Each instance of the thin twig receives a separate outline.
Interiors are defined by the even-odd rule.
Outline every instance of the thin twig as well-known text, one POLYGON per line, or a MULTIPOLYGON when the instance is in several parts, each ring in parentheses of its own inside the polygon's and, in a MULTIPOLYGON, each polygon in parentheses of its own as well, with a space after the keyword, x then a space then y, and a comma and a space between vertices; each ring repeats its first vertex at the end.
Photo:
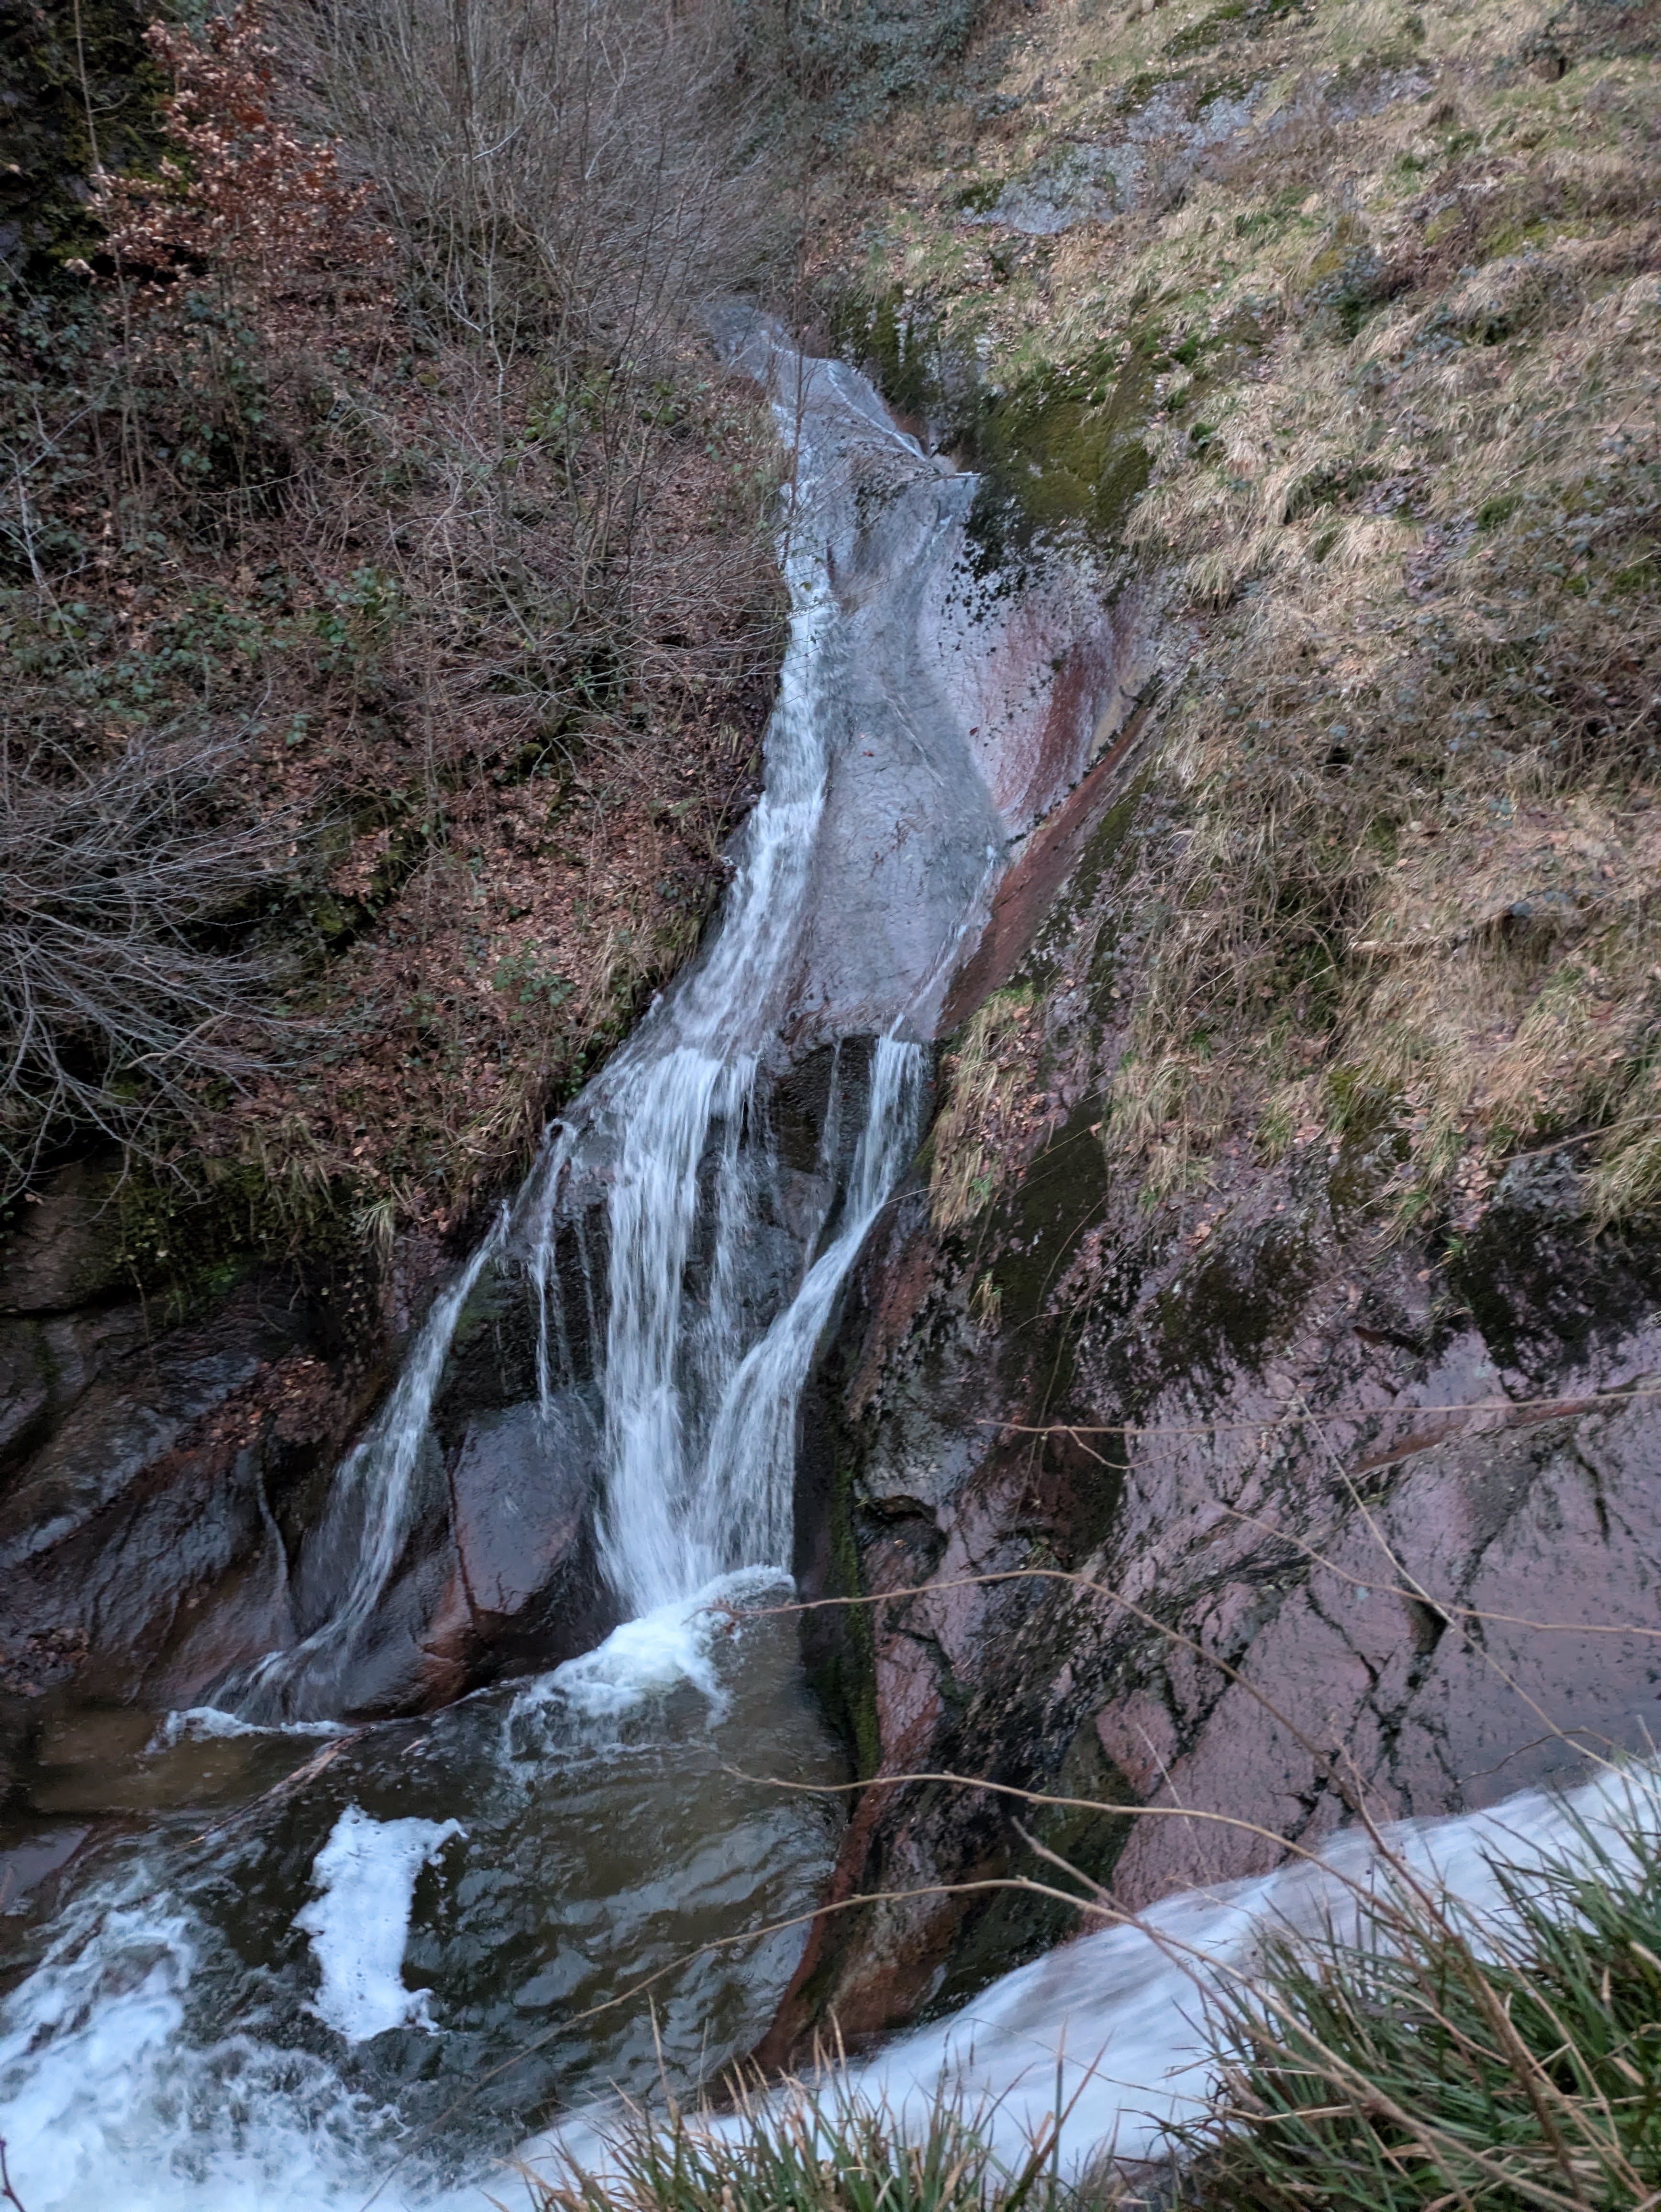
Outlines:
POLYGON ((7 2145, 4 2138, 0 2136, 0 2198, 14 2208, 14 2212, 25 2212, 25 2209, 11 2182, 7 2164, 7 2145))

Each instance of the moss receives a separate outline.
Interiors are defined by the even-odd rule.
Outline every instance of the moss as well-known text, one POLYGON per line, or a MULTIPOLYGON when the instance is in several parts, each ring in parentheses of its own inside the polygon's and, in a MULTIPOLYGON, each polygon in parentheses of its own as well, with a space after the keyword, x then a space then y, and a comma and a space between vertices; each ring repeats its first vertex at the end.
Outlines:
POLYGON ((1335 227, 1329 243, 1310 264, 1306 307, 1314 315, 1325 320, 1345 343, 1354 337, 1365 319, 1396 290, 1402 280, 1389 268, 1372 242, 1360 217, 1345 214, 1335 227))
POLYGON ((969 213, 985 213, 995 206, 1005 189, 1006 180, 1000 176, 979 179, 962 188, 953 197, 953 206, 960 211, 969 213))
POLYGON ((1477 510, 1475 520, 1477 529, 1485 532, 1494 530, 1512 518, 1524 504, 1521 494, 1512 492, 1497 495, 1483 501, 1477 510))
POLYGON ((1519 1371, 1542 1390, 1595 1368, 1599 1346, 1621 1339, 1640 1325, 1661 1297, 1661 1254, 1650 1238, 1627 1241, 1611 1233, 1589 1237, 1583 1187, 1561 1162, 1546 1158, 1513 1172, 1517 1178, 1471 1232, 1454 1245, 1446 1279, 1453 1301, 1470 1314, 1499 1369, 1519 1371))
MULTIPOLYGON (((950 340, 945 314, 897 283, 879 291, 855 288, 836 295, 828 312, 833 349, 869 374, 892 406, 936 424, 941 439, 981 478, 968 525, 976 572, 987 577, 1016 564, 1043 538, 1080 537, 1098 550, 1116 549, 1126 514, 1147 482, 1151 464, 1141 435, 1150 412, 1157 339, 1143 331, 1130 344, 1105 341, 1075 360, 1033 367, 1001 392, 984 386, 977 363, 961 357, 950 340)), ((964 207, 989 205, 1003 187, 987 179, 964 188, 958 199, 964 207)), ((1211 343, 1226 349, 1238 336, 1231 328, 1211 343)))
POLYGON ((1342 1064, 1329 1069, 1325 1080, 1329 1125, 1343 1140, 1363 1143, 1395 1126, 1402 1108, 1400 1096, 1373 1080, 1366 1067, 1342 1064))
POLYGON ((944 388, 940 371, 940 324, 926 309, 913 305, 899 285, 871 293, 856 288, 839 295, 832 303, 830 319, 832 347, 868 374, 893 406, 914 416, 933 416, 943 404, 944 388))
POLYGON ((261 1264, 274 1259, 301 1257, 324 1268, 356 1265, 364 1255, 354 1218, 365 1194, 341 1184, 308 1178, 299 1168, 287 1174, 252 1158, 235 1161, 201 1158, 173 1174, 131 1163, 119 1186, 111 1224, 121 1265, 137 1290, 159 1301, 167 1320, 176 1323, 207 1310, 261 1264))
MULTIPOLYGON (((825 1711, 852 1748, 858 1777, 874 1775, 881 1762, 880 1728, 878 1712, 874 1632, 869 1607, 839 1607, 826 1635, 822 1624, 817 1647, 808 1651, 810 1678, 825 1711)), ((860 1594, 864 1586, 854 1512, 855 1472, 850 1454, 839 1454, 833 1472, 830 1505, 831 1574, 826 1596, 847 1596, 860 1594)))
POLYGON ((1106 1168, 1094 1127, 1099 1107, 1086 1100, 1031 1162, 1008 1200, 994 1213, 986 1239, 997 1252, 994 1273, 1001 1294, 1004 1334, 1025 1331, 1039 1318, 1080 1238, 1104 1210, 1107 1195, 1106 1168))
POLYGON ((1141 434, 1152 400, 1153 371, 1146 350, 1133 345, 1122 362, 1119 348, 1106 343, 1078 362, 1033 368, 1003 393, 985 395, 962 436, 965 458, 982 475, 968 525, 973 556, 982 574, 1007 568, 1044 537, 1080 535, 1100 550, 1116 547, 1128 511, 1147 482, 1152 465, 1141 434))
POLYGON ((21 0, 0 30, 0 90, 7 106, 6 163, 0 167, 0 235, 13 241, 0 249, 0 261, 36 284, 58 271, 64 257, 94 252, 100 235, 86 215, 88 181, 99 166, 113 170, 131 166, 159 149, 157 123, 163 84, 143 39, 145 24, 157 10, 124 0, 82 0, 75 10, 42 0, 21 0))
POLYGON ((1282 17, 1304 15, 1311 11, 1311 0, 1225 0, 1225 4, 1176 34, 1168 42, 1166 52, 1173 58, 1200 52, 1225 40, 1237 25, 1248 30, 1262 30, 1282 17))
POLYGON ((1138 1360, 1161 1378, 1178 1376, 1224 1386, 1235 1368, 1259 1370, 1266 1355, 1295 1322, 1318 1271, 1311 1236, 1301 1220, 1291 1219, 1269 1223, 1253 1239, 1199 1256, 1154 1299, 1150 1309, 1138 1360))

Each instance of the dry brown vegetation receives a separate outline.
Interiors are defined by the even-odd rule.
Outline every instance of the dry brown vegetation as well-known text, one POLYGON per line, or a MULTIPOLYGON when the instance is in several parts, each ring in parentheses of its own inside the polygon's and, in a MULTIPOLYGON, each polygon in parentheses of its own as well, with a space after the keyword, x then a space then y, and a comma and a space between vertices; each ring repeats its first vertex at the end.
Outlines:
POLYGON ((970 1019, 943 1065, 946 1100, 930 1134, 930 1214, 936 1229, 953 1229, 982 1212, 1007 1171, 1030 1147, 1031 1135, 1043 1116, 1027 1079, 1027 1064, 1039 1030, 1032 991, 1019 988, 995 994, 970 1019))
POLYGON ((1508 1157, 1573 1137, 1601 1221, 1632 1215, 1661 1198, 1661 926, 1655 900, 1661 682, 1660 98, 1653 9, 1317 0, 1308 5, 1128 7, 1062 0, 990 39, 964 100, 861 151, 828 208, 824 278, 864 251, 867 291, 911 337, 907 368, 928 350, 950 413, 970 374, 986 408, 1005 394, 1024 407, 1031 464, 1052 481, 1097 416, 1135 409, 1152 479, 1120 530, 1126 558, 1170 578, 1171 613, 1196 625, 1188 678, 1165 707, 1163 754, 1114 916, 1129 1016, 1116 1037, 1104 1141, 1155 1198, 1195 1189, 1222 1144, 1248 1136, 1266 1152, 1389 1136, 1388 1214, 1468 1227, 1508 1157), (995 220, 1000 194, 1083 145, 1140 163, 1118 211, 1052 237, 1021 238, 995 220), (873 226, 858 210, 874 173, 885 205, 873 226))
POLYGON ((28 893, 6 945, 7 1152, 17 1180, 100 1132, 179 1183, 165 1210, 208 1200, 258 1238, 332 1219, 445 1225, 520 1158, 545 1115, 690 949, 721 878, 721 846, 750 793, 781 630, 768 514, 780 462, 764 409, 715 365, 691 311, 753 242, 730 183, 731 140, 712 124, 723 17, 613 7, 567 18, 478 0, 422 12, 301 11, 270 30, 253 9, 149 40, 165 88, 153 155, 102 181, 76 252, 15 276, 3 393, 10 495, 3 629, 17 678, 7 700, 8 878, 28 893), (103 842, 88 904, 74 809, 45 837, 52 793, 70 793, 103 842), (64 953, 76 930, 102 997, 64 953), (132 962, 155 988, 131 999, 132 962))

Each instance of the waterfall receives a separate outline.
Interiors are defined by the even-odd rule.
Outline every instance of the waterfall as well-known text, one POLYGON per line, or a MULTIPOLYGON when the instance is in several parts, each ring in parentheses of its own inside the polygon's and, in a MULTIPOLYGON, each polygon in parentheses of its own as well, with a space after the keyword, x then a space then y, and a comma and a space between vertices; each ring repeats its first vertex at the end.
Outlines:
MULTIPOLYGON (((919 1045, 884 1038, 873 1054, 867 1109, 837 1230, 760 1340, 745 1351, 729 1308, 726 1328, 684 1334, 679 1288, 697 1201, 697 1169, 711 1120, 720 1115, 735 1135, 751 1094, 738 1095, 732 1071, 674 1054, 660 1065, 630 1126, 611 1205, 612 1285, 605 1374, 608 1482, 602 1525, 602 1559, 614 1586, 641 1614, 691 1598, 715 1577, 749 1566, 788 1567, 795 1411, 814 1348, 843 1279, 916 1144, 925 1060, 919 1045)), ((736 1170, 733 1145, 717 1178, 714 1303, 721 1299, 721 1259, 742 1243, 750 1188, 736 1170)))
POLYGON ((435 1300, 380 1411, 336 1472, 322 1513, 283 1571, 295 1638, 122 1759, 114 1803, 159 1809, 94 1836, 0 2011, 0 2123, 30 2212, 91 2212, 115 2198, 141 2212, 341 2212, 386 2183, 386 2203, 474 2206, 506 2143, 603 2082, 645 2094, 667 2073, 683 2089, 749 2048, 787 1988, 835 1857, 836 1825, 814 1790, 846 1777, 845 1752, 805 1691, 794 1627, 764 1604, 790 1566, 796 1429, 803 1388, 840 1291, 916 1147, 940 1007, 966 939, 984 919, 1011 830, 986 783, 985 700, 1044 729, 1056 634, 1010 626, 1017 586, 978 630, 964 532, 974 481, 922 451, 851 369, 800 356, 764 318, 738 308, 716 318, 724 354, 768 387, 794 469, 782 546, 792 614, 759 801, 731 848, 732 882, 705 948, 553 1128, 524 1184, 435 1300), (380 1698, 444 1599, 446 1392, 489 1364, 488 1321, 513 1342, 526 1480, 557 1448, 573 1392, 599 1399, 597 1554, 625 1619, 605 1643, 543 1675, 484 1689, 421 1718, 345 1730, 334 1717, 380 1698), (620 2000, 651 1974, 653 2007, 620 2000))
POLYGON ((870 1100, 838 1231, 812 1266, 795 1297, 737 1366, 721 1400, 689 1516, 692 1548, 716 1573, 729 1564, 734 1531, 746 1531, 745 1541, 765 1561, 784 1563, 791 1540, 789 1476, 794 1462, 795 1413, 817 1340, 830 1315, 837 1291, 904 1166, 915 1142, 924 1060, 919 1048, 884 1038, 877 1046, 871 1072, 870 1100))
MULTIPOLYGON (((928 459, 850 370, 799 356, 763 318, 729 314, 727 350, 767 387, 794 462, 782 558, 791 604, 789 637, 765 741, 765 788, 735 842, 723 914, 705 952, 552 1130, 525 1185, 433 1308, 387 1405, 339 1470, 325 1519, 332 1543, 361 1531, 347 1587, 326 1620, 227 1686, 219 1702, 244 1718, 293 1723, 340 1711, 338 1686, 437 1486, 418 1479, 451 1345, 470 1298, 492 1269, 516 1261, 534 1300, 537 1395, 545 1419, 571 1358, 554 1251, 563 1229, 598 1188, 606 1224, 604 1310, 595 1365, 604 1413, 599 1559, 627 1620, 678 1609, 672 1638, 682 1638, 688 1606, 713 1579, 745 1569, 789 1567, 795 1413, 815 1346, 847 1272, 916 1143, 924 1085, 926 1035, 965 934, 982 916, 1001 848, 998 818, 950 713, 925 726, 922 691, 860 702, 854 637, 832 572, 867 534, 872 467, 888 471, 888 507, 910 518, 915 548, 891 594, 902 632, 960 550, 966 480, 928 459), (844 1018, 874 1016, 866 1115, 843 1190, 825 1173, 824 1201, 800 1235, 794 1279, 772 1302, 751 1295, 764 1212, 777 1184, 768 1107, 806 988, 823 996, 840 886, 823 853, 834 781, 857 790, 846 757, 872 761, 885 738, 889 769, 924 779, 936 847, 921 872, 899 878, 885 919, 893 936, 879 993, 844 1018)), ((819 1032, 834 1046, 858 1030, 822 1016, 819 1032)), ((846 798, 831 834, 848 836, 846 798)))

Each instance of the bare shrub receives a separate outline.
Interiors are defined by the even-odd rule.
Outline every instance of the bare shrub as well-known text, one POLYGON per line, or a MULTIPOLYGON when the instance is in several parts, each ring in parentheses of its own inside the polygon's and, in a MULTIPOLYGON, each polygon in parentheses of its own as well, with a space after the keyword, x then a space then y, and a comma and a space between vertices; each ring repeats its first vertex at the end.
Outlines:
POLYGON ((721 880, 721 849, 750 793, 780 633, 770 514, 778 458, 765 405, 718 370, 697 325, 697 301, 730 277, 753 240, 719 11, 441 9, 293 9, 273 23, 246 0, 229 16, 154 32, 160 152, 98 185, 103 241, 0 325, 0 630, 15 672, 0 724, 11 768, 3 836, 27 852, 48 789, 99 798, 104 889, 132 873, 116 849, 163 850, 147 776, 163 754, 175 767, 167 853, 198 852, 200 905, 126 915, 118 938, 158 933, 178 1006, 143 1000, 144 1034, 129 1041, 87 975, 60 988, 61 939, 32 923, 6 951, 15 982, 6 1139, 17 1163, 94 1129, 228 1188, 238 1163, 271 1184, 296 1160, 333 1207, 381 1206, 447 1227, 482 1184, 512 1172, 543 1120, 685 956, 721 880), (313 1050, 277 1051, 277 977, 228 918, 267 865, 285 880, 268 929, 307 986, 313 1050), (222 885, 210 857, 234 823, 233 864, 222 885))
POLYGON ((397 10, 330 0, 288 21, 301 70, 316 88, 320 118, 349 142, 374 180, 403 251, 426 283, 425 307, 440 330, 478 349, 477 442, 482 452, 505 450, 503 408, 516 373, 534 368, 541 456, 556 463, 569 509, 572 598, 590 611, 617 600, 663 470, 672 386, 699 304, 740 273, 754 251, 757 198, 739 153, 743 106, 734 80, 739 32, 727 0, 666 9, 643 0, 539 7, 526 0, 420 0, 397 10))
POLYGON ((289 842, 282 822, 252 820, 224 803, 223 783, 234 751, 226 742, 138 736, 111 761, 87 767, 56 750, 24 756, 0 746, 0 1049, 5 1054, 0 1156, 7 1182, 26 1181, 44 1144, 68 1121, 92 1127, 119 1143, 137 1144, 160 1114, 191 1107, 204 1075, 234 1087, 274 1063, 279 1034, 271 1005, 278 968, 261 950, 223 939, 228 917, 281 863, 289 842))

